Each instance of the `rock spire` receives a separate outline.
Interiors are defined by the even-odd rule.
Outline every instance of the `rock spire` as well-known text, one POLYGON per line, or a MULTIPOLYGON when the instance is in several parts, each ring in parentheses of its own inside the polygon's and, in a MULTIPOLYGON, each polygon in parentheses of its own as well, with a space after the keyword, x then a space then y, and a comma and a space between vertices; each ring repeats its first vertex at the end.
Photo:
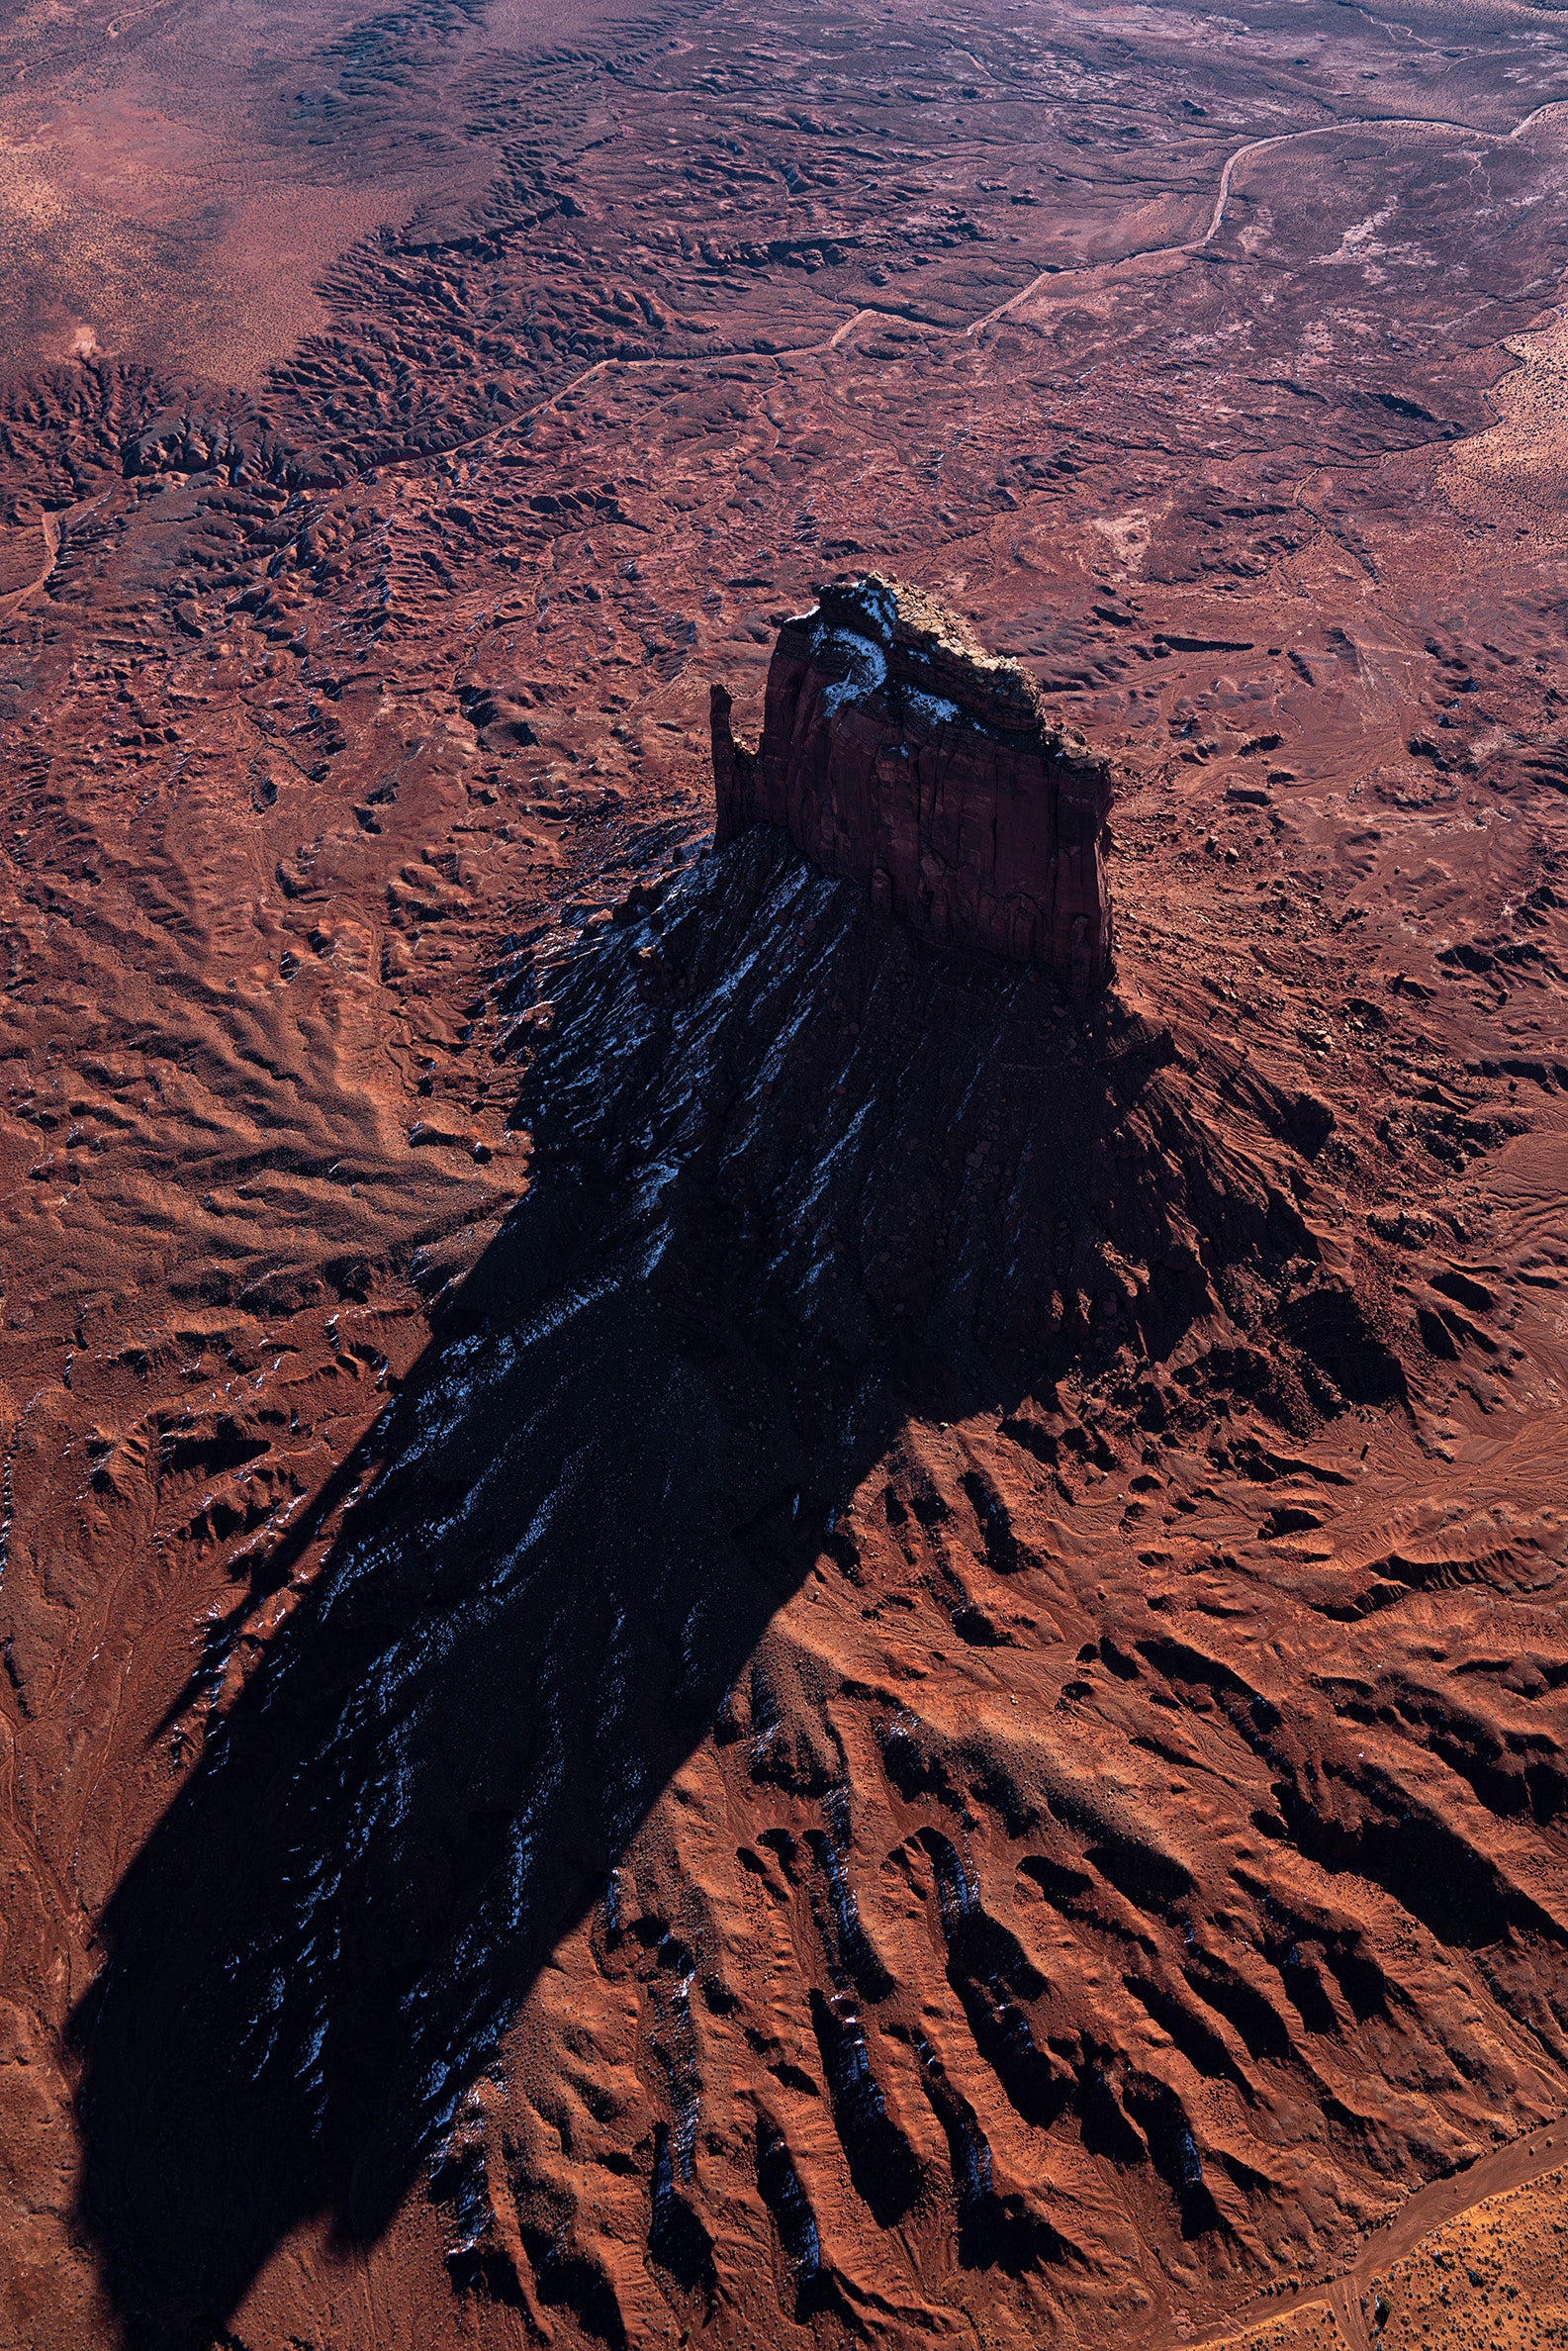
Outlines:
POLYGON ((731 697, 716 683, 710 695, 718 848, 755 822, 777 825, 823 871, 867 885, 877 907, 933 940, 1043 965, 1077 995, 1099 988, 1108 976, 1113 932, 1106 869, 1111 779, 1106 764, 1045 719, 1035 682, 1016 662, 984 653, 963 623, 917 589, 871 573, 838 578, 819 589, 816 607, 782 626, 770 666, 761 743, 751 752, 731 732, 731 697))

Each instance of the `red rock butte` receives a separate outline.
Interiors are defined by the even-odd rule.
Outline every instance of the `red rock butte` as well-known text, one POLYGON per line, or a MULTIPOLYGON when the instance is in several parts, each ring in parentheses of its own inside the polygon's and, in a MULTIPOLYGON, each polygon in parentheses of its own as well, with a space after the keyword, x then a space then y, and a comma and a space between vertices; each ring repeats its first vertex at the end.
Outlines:
POLYGON ((778 825, 822 871, 869 886, 875 904, 935 941, 1043 965, 1079 995, 1103 986, 1111 964, 1112 920, 1106 868, 1112 777, 1106 763, 1046 719, 1035 683, 1017 663, 981 650, 966 626, 917 589, 870 572, 838 579, 820 588, 815 608, 782 626, 770 665, 761 744, 749 751, 731 733, 731 698, 721 684, 711 690, 711 718, 718 849, 754 822, 778 825))

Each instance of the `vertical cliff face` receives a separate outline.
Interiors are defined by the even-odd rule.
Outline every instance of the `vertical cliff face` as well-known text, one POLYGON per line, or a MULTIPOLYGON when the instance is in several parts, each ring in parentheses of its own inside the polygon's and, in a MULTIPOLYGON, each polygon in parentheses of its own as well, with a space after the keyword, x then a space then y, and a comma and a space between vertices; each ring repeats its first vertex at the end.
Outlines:
POLYGON ((1106 865, 1111 778, 1105 764, 1045 720, 1034 682, 1016 663, 983 653, 961 623, 916 589, 868 573, 824 586, 815 610, 783 625, 770 667, 761 744, 750 752, 731 733, 729 696, 721 685, 712 689, 713 760, 720 849, 753 822, 776 824, 824 872, 867 885, 877 907, 941 943, 975 948, 1047 967, 1077 994, 1099 987, 1108 976, 1113 933, 1106 865))

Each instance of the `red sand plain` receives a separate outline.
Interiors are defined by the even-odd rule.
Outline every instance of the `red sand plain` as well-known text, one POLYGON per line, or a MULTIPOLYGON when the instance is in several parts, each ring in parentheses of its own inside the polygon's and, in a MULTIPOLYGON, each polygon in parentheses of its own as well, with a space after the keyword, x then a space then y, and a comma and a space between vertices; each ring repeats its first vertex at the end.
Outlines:
POLYGON ((863 0, 537 17, 476 0, 266 14, 27 9, 3 33, 0 715, 4 747, 0 1949, 0 2340, 45 2347, 1087 2343, 1552 2340, 1564 2102, 1568 1037, 1564 1017, 1568 22, 1512 0, 957 6, 936 22, 863 0), (753 734, 776 624, 828 573, 870 565, 918 581, 1040 677, 1050 708, 1115 763, 1116 985, 1090 1013, 910 943, 757 834, 708 860, 707 690, 720 677, 753 734))

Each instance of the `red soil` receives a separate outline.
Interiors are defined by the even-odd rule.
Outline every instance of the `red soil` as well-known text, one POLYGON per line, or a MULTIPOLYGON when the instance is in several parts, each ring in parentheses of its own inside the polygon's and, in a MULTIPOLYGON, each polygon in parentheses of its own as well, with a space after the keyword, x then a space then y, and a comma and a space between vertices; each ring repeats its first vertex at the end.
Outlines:
POLYGON ((6 249, 12 372, 0 395, 4 1286, 0 2339, 32 2346, 677 2342, 1182 2340, 1344 2265, 1413 2193, 1561 2114, 1567 1380, 1562 653, 1568 594, 1560 323, 1568 26, 1502 1, 895 13, 855 0, 527 29, 520 10, 414 7, 249 33, 196 1, 142 17, 29 19, 12 35, 6 204, 49 232, 6 249), (1086 1010, 1025 972, 916 942, 762 830, 709 860, 708 687, 726 679, 751 739, 776 629, 824 574, 867 566, 916 581, 1014 657, 1114 772, 1115 978, 1086 1010))

